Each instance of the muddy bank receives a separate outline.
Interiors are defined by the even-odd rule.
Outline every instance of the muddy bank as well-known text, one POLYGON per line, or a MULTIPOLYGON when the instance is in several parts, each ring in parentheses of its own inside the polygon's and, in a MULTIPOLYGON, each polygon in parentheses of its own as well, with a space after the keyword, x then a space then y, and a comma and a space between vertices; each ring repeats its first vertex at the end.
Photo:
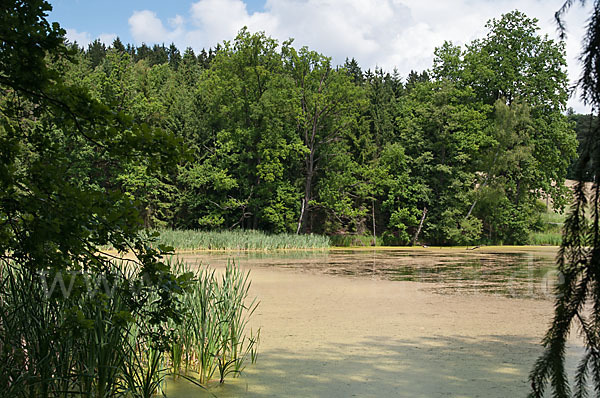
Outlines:
MULTIPOLYGON (((528 391, 527 376, 541 350, 539 343, 552 315, 552 302, 548 300, 517 299, 485 294, 440 294, 430 291, 430 283, 392 281, 377 279, 344 277, 297 270, 251 266, 252 294, 258 296, 261 303, 252 321, 252 327, 262 327, 259 362, 248 367, 241 378, 231 380, 223 386, 215 386, 209 391, 219 397, 277 397, 288 396, 311 397, 510 397, 525 396, 528 391)), ((171 397, 210 396, 185 382, 169 384, 168 392, 171 397)), ((573 340, 575 354, 579 350, 577 341, 573 340)))

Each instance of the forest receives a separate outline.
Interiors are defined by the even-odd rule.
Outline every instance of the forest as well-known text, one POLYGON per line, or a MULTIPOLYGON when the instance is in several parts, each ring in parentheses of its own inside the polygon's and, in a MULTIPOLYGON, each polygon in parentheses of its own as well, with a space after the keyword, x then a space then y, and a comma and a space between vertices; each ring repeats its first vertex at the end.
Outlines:
MULTIPOLYGON (((569 201, 562 183, 578 152, 574 118, 581 115, 567 115, 568 88, 564 44, 538 34, 537 21, 515 10, 487 23, 487 34, 462 48, 449 42, 439 43, 431 70, 401 76, 397 71, 363 70, 353 58, 336 67, 328 57, 304 47, 296 49, 292 39, 280 43, 266 34, 242 29, 234 40, 197 54, 190 48, 181 51, 174 45, 126 46, 117 38, 108 48, 98 40, 83 49, 71 43, 76 63, 58 63, 66 81, 87 88, 93 97, 150 129, 161 129, 175 137, 182 151, 176 167, 157 173, 144 162, 133 163, 115 173, 104 172, 101 159, 89 158, 90 170, 81 170, 83 182, 89 173, 103 173, 103 184, 118 187, 137 203, 147 227, 209 230, 250 229, 268 232, 309 233, 333 235, 377 235, 385 245, 404 245, 419 242, 446 245, 481 243, 527 244, 529 233, 541 227, 540 217, 548 197, 558 211, 569 201)), ((84 145, 74 147, 74 156, 89 156, 89 149, 84 145)))

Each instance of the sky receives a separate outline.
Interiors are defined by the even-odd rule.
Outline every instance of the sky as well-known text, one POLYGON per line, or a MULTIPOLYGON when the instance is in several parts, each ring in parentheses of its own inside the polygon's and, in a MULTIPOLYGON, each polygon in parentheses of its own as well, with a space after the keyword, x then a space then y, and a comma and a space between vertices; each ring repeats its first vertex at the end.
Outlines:
MULTIPOLYGON (((59 22, 67 32, 67 38, 84 46, 97 38, 109 45, 118 36, 124 43, 169 44, 173 42, 182 50, 190 46, 196 51, 213 47, 224 40, 231 40, 244 25, 252 32, 263 31, 280 42, 293 37, 295 46, 306 46, 332 58, 335 64, 343 64, 346 58, 355 58, 364 70, 379 67, 387 71, 397 69, 401 76, 407 76, 411 70, 421 71, 432 67, 433 51, 446 40, 458 45, 464 45, 486 34, 485 22, 516 9, 539 21, 540 33, 558 41, 554 14, 565 0, 195 0, 102 0, 49 0, 53 7, 48 20, 59 22)), ((566 46, 569 78, 573 84, 581 73, 578 57, 589 9, 576 5, 566 14, 567 32, 566 46)), ((576 92, 567 103, 578 113, 589 113, 589 108, 581 104, 576 92)))

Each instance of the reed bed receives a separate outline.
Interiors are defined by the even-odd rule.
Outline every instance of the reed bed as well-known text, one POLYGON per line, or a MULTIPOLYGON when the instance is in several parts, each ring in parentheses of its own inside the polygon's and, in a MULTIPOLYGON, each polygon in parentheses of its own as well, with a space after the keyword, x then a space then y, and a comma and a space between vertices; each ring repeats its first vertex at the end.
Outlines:
POLYGON ((286 234, 268 234, 260 231, 252 230, 214 231, 180 230, 163 229, 159 231, 158 243, 173 247, 177 250, 237 250, 241 251, 252 250, 262 251, 275 250, 316 249, 327 249, 330 245, 330 239, 326 236, 310 234, 306 235, 286 234))
POLYGON ((557 213, 550 211, 551 212, 546 212, 541 215, 540 220, 541 227, 539 231, 534 231, 530 234, 528 243, 532 245, 546 245, 559 246, 562 241, 562 229, 566 215, 557 213))
POLYGON ((192 269, 186 263, 178 261, 175 266, 178 273, 193 272, 193 282, 183 298, 184 308, 188 309, 181 323, 171 325, 176 335, 170 350, 173 374, 177 376, 196 377, 199 384, 206 384, 217 374, 221 384, 228 375, 239 375, 249 361, 256 362, 260 331, 246 333, 249 319, 259 305, 256 299, 249 300, 248 293, 250 287, 249 274, 241 272, 233 262, 229 262, 223 274, 219 278, 214 271, 203 267, 192 269))
MULTIPOLYGON (((42 278, 8 262, 0 261, 0 389, 3 397, 63 397, 72 396, 145 398, 165 393, 165 384, 168 375, 181 375, 201 386, 216 378, 222 383, 229 376, 239 375, 248 362, 256 360, 260 332, 246 331, 247 322, 259 303, 255 300, 248 300, 249 275, 230 263, 221 277, 206 268, 193 270, 178 259, 166 263, 180 276, 185 276, 189 283, 179 297, 183 317, 180 323, 163 324, 147 317, 145 309, 132 314, 125 300, 127 295, 120 294, 135 285, 135 271, 120 263, 102 275, 67 274, 63 275, 50 274, 42 278), (172 332, 167 342, 158 342, 151 337, 167 326, 172 332)), ((147 302, 150 309, 158 297, 155 292, 147 302)))
POLYGON ((559 230, 559 232, 534 232, 530 234, 529 240, 529 244, 534 245, 560 246, 562 239, 562 234, 559 230))

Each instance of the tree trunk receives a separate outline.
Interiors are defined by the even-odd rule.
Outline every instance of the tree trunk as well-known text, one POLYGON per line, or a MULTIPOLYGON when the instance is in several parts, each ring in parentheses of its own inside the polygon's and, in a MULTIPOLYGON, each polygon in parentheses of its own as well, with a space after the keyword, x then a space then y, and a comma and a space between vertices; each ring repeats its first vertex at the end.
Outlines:
POLYGON ((465 215, 465 219, 469 219, 468 218, 471 214, 474 208, 477 203, 477 200, 475 200, 472 204, 466 216, 465 215))
POLYGON ((305 200, 303 197, 301 205, 301 213, 298 222, 296 234, 298 235, 300 231, 302 224, 305 207, 305 200))
POLYGON ((314 173, 314 151, 312 150, 305 160, 306 164, 306 172, 305 189, 302 209, 300 218, 298 224, 297 233, 299 234, 304 224, 305 224, 308 211, 308 205, 311 198, 311 191, 312 181, 314 173))
POLYGON ((426 215, 428 210, 426 206, 425 206, 423 210, 422 218, 421 219, 417 230, 413 238, 411 246, 414 246, 416 243, 418 239, 418 237, 421 231, 426 215))
POLYGON ((374 200, 372 200, 372 218, 373 236, 373 246, 376 246, 376 230, 375 215, 374 200))

